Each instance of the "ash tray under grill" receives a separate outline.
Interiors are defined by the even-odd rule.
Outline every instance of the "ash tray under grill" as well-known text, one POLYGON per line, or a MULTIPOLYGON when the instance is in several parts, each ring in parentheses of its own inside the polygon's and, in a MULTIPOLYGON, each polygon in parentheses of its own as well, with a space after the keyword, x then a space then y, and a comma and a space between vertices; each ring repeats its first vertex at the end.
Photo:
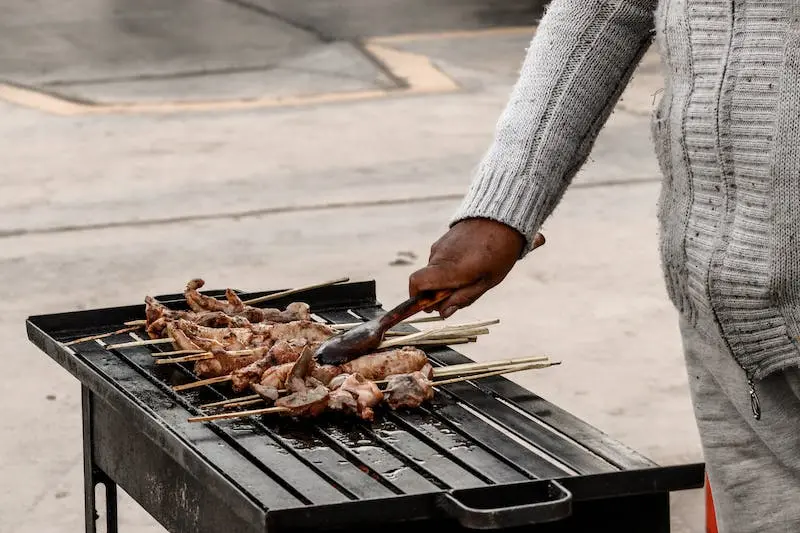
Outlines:
POLYGON ((450 517, 455 519, 464 527, 471 529, 499 529, 555 521, 568 517, 572 511, 572 494, 558 482, 553 480, 537 480, 537 481, 517 483, 504 485, 454 490, 441 494, 437 500, 437 506, 450 517))

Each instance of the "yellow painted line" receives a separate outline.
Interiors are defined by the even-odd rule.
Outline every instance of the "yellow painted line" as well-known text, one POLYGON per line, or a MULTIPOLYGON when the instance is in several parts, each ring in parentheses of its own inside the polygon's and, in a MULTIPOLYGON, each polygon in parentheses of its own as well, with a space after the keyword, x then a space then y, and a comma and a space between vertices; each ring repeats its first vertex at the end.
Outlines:
POLYGON ((431 94, 457 91, 459 87, 451 78, 433 65, 427 56, 398 50, 385 46, 367 42, 365 49, 395 75, 407 82, 408 88, 367 90, 362 91, 340 92, 233 100, 158 102, 133 102, 109 104, 76 102, 32 89, 0 83, 0 100, 57 115, 68 116, 98 114, 136 114, 244 110, 251 109, 304 106, 357 101, 412 94, 431 94))
POLYGON ((417 94, 450 92, 457 91, 459 87, 454 80, 433 65, 428 57, 418 54, 410 53, 368 42, 365 46, 367 51, 380 61, 396 76, 402 79, 408 84, 408 88, 404 92, 417 94))
POLYGON ((381 36, 370 38, 370 42, 383 44, 422 41, 455 39, 460 38, 468 38, 513 35, 529 35, 532 37, 536 31, 537 26, 524 26, 522 27, 514 27, 494 28, 475 30, 461 30, 445 32, 419 33, 400 34, 381 36))

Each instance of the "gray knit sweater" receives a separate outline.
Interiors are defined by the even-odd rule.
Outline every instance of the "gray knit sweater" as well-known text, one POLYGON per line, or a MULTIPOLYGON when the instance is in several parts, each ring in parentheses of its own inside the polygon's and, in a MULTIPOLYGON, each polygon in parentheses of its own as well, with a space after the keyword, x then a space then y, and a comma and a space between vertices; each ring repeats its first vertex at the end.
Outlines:
POLYGON ((652 119, 654 143, 663 174, 659 213, 662 262, 670 299, 691 324, 706 323, 717 329, 752 382, 800 361, 796 339, 800 332, 800 248, 797 243, 800 207, 800 0, 553 0, 528 51, 518 81, 497 126, 494 142, 484 157, 464 201, 452 222, 471 217, 493 218, 515 228, 530 239, 552 213, 571 180, 586 159, 598 134, 655 32, 665 75, 665 89, 652 119))

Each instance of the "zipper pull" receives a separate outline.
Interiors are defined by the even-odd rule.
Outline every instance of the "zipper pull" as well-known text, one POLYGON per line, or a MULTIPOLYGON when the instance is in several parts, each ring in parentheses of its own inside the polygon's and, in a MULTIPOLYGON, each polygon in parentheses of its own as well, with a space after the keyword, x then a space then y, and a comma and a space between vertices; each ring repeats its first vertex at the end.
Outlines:
POLYGON ((753 415, 756 420, 760 420, 761 416, 761 409, 759 400, 755 390, 755 386, 752 378, 748 378, 747 384, 748 383, 750 399, 751 407, 753 415))

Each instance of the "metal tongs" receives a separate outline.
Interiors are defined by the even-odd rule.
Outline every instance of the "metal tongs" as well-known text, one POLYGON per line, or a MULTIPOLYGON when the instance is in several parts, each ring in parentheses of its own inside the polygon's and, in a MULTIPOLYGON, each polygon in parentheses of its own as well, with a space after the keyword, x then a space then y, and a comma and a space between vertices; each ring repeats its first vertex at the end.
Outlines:
MULTIPOLYGON (((314 355, 319 364, 332 365, 340 365, 363 355, 374 352, 383 341, 385 333, 400 322, 443 301, 453 293, 455 289, 445 289, 434 291, 425 291, 405 301, 381 316, 357 326, 341 334, 331 337, 320 345, 314 355)), ((545 240, 543 235, 537 233, 532 246, 533 250, 544 244, 545 240)))

